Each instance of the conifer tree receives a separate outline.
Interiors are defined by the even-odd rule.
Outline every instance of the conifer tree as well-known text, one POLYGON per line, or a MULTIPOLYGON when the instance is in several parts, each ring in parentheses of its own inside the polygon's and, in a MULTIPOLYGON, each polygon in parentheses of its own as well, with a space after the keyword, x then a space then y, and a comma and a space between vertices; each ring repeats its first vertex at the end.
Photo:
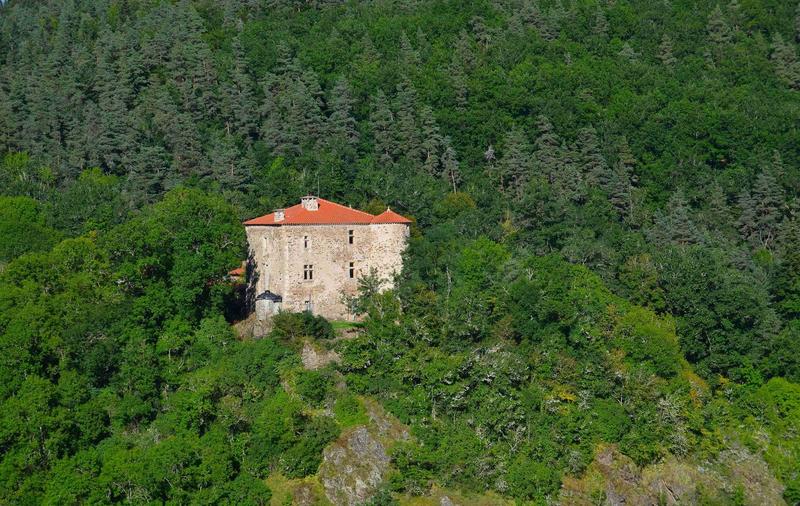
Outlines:
POLYGON ((796 42, 800 42, 800 4, 799 2, 796 8, 794 24, 795 36, 795 40, 796 42))
POLYGON ((443 141, 445 147, 442 156, 442 175, 447 182, 452 186, 452 190, 455 194, 457 190, 457 186, 461 181, 461 174, 459 168, 460 165, 457 159, 456 152, 449 137, 445 137, 443 141))
POLYGON ((753 238, 757 228, 757 220, 756 203, 749 189, 744 189, 739 195, 737 201, 737 207, 739 211, 739 217, 737 221, 737 227, 743 239, 750 242, 753 238))
POLYGON ((635 62, 639 60, 639 55, 632 47, 628 41, 625 41, 621 49, 618 54, 621 57, 631 62, 635 62))
POLYGON ((755 226, 754 235, 761 246, 769 248, 772 244, 776 235, 781 220, 785 197, 782 189, 776 179, 768 171, 762 171, 758 176, 754 185, 752 195, 755 213, 755 226))
POLYGON ((254 137, 258 127, 257 116, 254 112, 257 108, 254 93, 254 83, 247 71, 247 64, 239 35, 233 38, 232 46, 233 52, 233 64, 231 81, 225 88, 224 98, 227 111, 227 130, 235 132, 249 143, 254 137))
POLYGON ((384 92, 379 89, 371 102, 371 109, 369 118, 370 128, 374 142, 375 150, 380 164, 385 165, 389 165, 394 161, 394 157, 397 150, 397 144, 395 138, 395 118, 390 106, 389 101, 384 92))
POLYGON ((217 182, 222 190, 228 190, 243 191, 250 182, 252 168, 248 160, 241 157, 239 148, 236 143, 234 136, 228 133, 224 133, 215 137, 212 142, 209 150, 210 170, 201 176, 209 182, 217 182))
POLYGON ((530 176, 531 164, 530 147, 523 132, 516 127, 509 130, 504 138, 502 156, 499 161, 500 189, 512 195, 519 196, 530 176))
POLYGON ((664 66, 671 68, 674 67, 677 61, 673 53, 672 39, 665 33, 662 37, 659 47, 658 57, 664 66))
POLYGON ((538 136, 535 142, 535 148, 533 160, 535 169, 552 183, 556 174, 562 169, 562 161, 561 142, 548 118, 543 115, 539 115, 536 122, 538 132, 538 136))
POLYGON ((416 90, 410 82, 406 81, 397 85, 397 93, 394 100, 396 115, 396 121, 395 125, 397 138, 400 146, 408 159, 413 160, 420 160, 422 152, 420 133, 416 119, 418 107, 418 103, 416 90))
POLYGON ((579 154, 579 161, 584 178, 589 186, 599 186, 604 189, 610 179, 610 172, 608 164, 601 152, 596 130, 591 125, 582 129, 579 133, 577 141, 577 150, 579 154))
POLYGON ((94 154, 91 160, 95 164, 117 174, 121 174, 129 155, 134 149, 135 136, 127 104, 133 102, 133 94, 127 78, 117 64, 124 58, 119 38, 109 32, 105 32, 100 36, 103 43, 98 45, 99 54, 94 90, 97 97, 97 116, 96 131, 91 142, 87 144, 94 154))
POLYGON ((439 156, 443 140, 438 126, 433 115, 433 111, 430 106, 426 105, 420 109, 421 158, 426 172, 431 175, 437 175, 441 171, 439 156))
POLYGON ((356 121, 352 114, 355 101, 353 98, 348 81, 343 77, 339 77, 331 92, 331 97, 328 102, 330 113, 327 123, 331 143, 343 143, 351 146, 357 143, 359 136, 356 121))
POLYGON ((623 217, 630 215, 632 201, 632 190, 633 190, 629 173, 625 166, 621 161, 617 161, 608 174, 608 178, 605 183, 605 190, 608 194, 609 200, 619 215, 623 217))
POLYGON ((785 42, 780 34, 776 32, 772 38, 772 50, 771 59, 773 62, 777 76, 785 83, 794 89, 800 89, 800 62, 798 62, 797 54, 795 48, 791 45, 785 42))
POLYGON ((419 52, 414 48, 405 31, 401 32, 399 45, 400 51, 400 60, 406 72, 415 72, 419 69, 421 62, 421 58, 419 52))
POLYGON ((609 27, 607 18, 603 9, 599 4, 595 12, 594 24, 592 28, 592 32, 596 35, 604 39, 607 38, 608 34, 609 27))
POLYGON ((714 46, 720 46, 729 43, 732 38, 730 26, 725 18, 723 13, 718 4, 713 10, 709 16, 706 28, 709 40, 714 46))
POLYGON ((662 229, 660 232, 664 238, 673 243, 679 245, 686 245, 696 243, 698 239, 697 231, 693 221, 690 216, 690 209, 689 204, 682 189, 678 188, 671 196, 666 207, 666 212, 663 216, 658 225, 662 229))
POLYGON ((710 187, 706 200, 705 210, 703 214, 703 222, 706 227, 713 231, 720 231, 728 227, 732 220, 731 211, 727 201, 727 197, 721 186, 715 181, 710 187))

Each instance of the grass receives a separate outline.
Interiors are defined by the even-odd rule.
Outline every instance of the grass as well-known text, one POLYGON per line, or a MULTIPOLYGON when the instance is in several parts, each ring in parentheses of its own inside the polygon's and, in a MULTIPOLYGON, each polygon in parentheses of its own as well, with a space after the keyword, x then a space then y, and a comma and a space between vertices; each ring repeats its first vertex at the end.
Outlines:
POLYGON ((339 320, 331 320, 330 322, 332 327, 334 331, 346 330, 355 328, 359 328, 363 325, 359 322, 339 320))

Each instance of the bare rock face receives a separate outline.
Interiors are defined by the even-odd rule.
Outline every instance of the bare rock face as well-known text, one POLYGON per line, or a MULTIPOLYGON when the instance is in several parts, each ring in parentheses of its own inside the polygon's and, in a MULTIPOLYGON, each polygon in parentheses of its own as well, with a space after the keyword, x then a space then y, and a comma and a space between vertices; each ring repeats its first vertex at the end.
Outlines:
POLYGON ((340 356, 335 352, 318 349, 311 343, 307 341, 304 345, 303 349, 301 353, 301 358, 304 368, 308 370, 315 370, 320 369, 333 362, 338 363, 340 360, 340 356))
POLYGON ((594 505, 598 496, 605 497, 604 504, 611 506, 636 505, 656 506, 663 505, 698 504, 706 502, 723 503, 733 493, 736 486, 740 486, 744 496, 744 503, 748 505, 785 505, 782 497, 783 487, 770 472, 762 457, 736 445, 721 453, 715 461, 701 464, 681 460, 672 456, 657 464, 639 469, 631 459, 623 454, 612 444, 598 448, 594 461, 581 479, 566 477, 562 484, 560 503, 566 505, 594 505))
POLYGON ((326 448, 323 453, 323 462, 320 467, 318 476, 323 485, 327 498, 337 506, 352 506, 366 502, 377 490, 382 483, 388 471, 390 460, 382 443, 366 427, 360 426, 342 436, 334 443, 326 448))

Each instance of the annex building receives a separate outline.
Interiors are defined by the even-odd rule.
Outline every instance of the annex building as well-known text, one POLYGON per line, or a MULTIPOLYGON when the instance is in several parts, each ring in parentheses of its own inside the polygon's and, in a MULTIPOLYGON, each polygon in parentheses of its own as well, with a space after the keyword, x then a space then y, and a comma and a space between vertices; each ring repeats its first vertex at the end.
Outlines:
POLYGON ((313 196, 304 196, 299 204, 244 222, 249 245, 250 283, 255 292, 257 319, 262 320, 282 310, 295 312, 307 310, 330 319, 349 320, 353 318, 343 300, 343 295, 355 295, 359 277, 368 274, 374 268, 379 276, 386 281, 383 288, 391 288, 394 275, 402 269, 402 254, 408 240, 410 220, 388 209, 377 216, 313 196))

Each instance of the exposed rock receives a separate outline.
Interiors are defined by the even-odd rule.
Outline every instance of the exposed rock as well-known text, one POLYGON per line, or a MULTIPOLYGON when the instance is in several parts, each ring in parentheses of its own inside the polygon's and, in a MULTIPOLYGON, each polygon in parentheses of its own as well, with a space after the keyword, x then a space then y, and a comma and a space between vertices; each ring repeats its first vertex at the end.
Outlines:
POLYGON ((351 506, 365 502, 375 493, 382 483, 388 471, 390 460, 382 443, 363 425, 343 435, 335 442, 324 450, 322 463, 319 470, 319 478, 323 485, 326 495, 331 502, 338 506, 351 506))
POLYGON ((308 484, 303 483, 292 490, 292 504, 300 506, 312 506, 318 503, 319 501, 312 487, 308 484))
POLYGON ((390 445, 396 441, 404 441, 410 438, 409 429, 393 416, 386 412, 384 408, 374 399, 364 398, 363 403, 368 416, 376 431, 378 437, 386 444, 390 445))
POLYGON ((459 506, 451 500, 447 495, 445 495, 441 497, 440 502, 440 506, 459 506))
POLYGON ((339 355, 334 351, 328 351, 316 348, 311 342, 305 341, 301 354, 301 358, 304 368, 308 370, 315 370, 320 369, 333 362, 339 363, 341 359, 339 355))
POLYGON ((613 445, 598 447, 594 461, 580 479, 564 478, 559 503, 571 505, 595 505, 597 497, 605 497, 604 504, 613 506, 630 505, 643 505, 647 506, 711 503, 725 503, 740 489, 744 496, 744 503, 750 505, 783 505, 783 487, 770 472, 763 458, 740 447, 733 447, 721 453, 715 461, 699 464, 670 457, 658 464, 639 469, 631 459, 623 454, 613 445))

